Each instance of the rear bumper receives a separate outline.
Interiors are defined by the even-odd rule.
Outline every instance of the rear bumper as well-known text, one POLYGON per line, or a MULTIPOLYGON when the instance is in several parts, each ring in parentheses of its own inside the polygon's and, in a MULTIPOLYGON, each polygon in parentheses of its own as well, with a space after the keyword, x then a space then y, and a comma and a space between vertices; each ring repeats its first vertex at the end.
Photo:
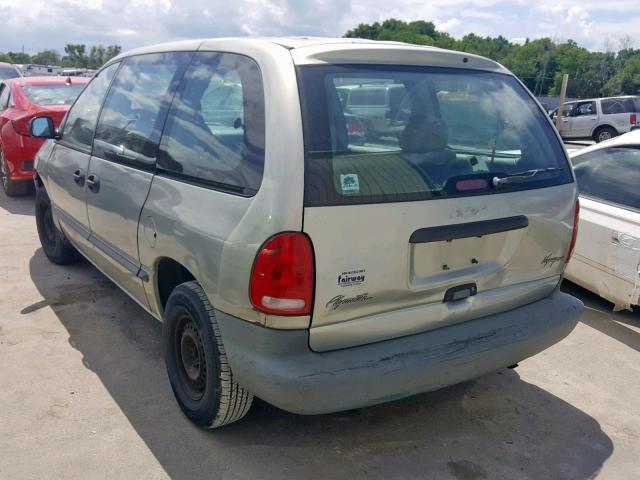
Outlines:
POLYGON ((34 176, 34 161, 32 156, 30 160, 16 160, 9 157, 5 157, 9 172, 9 178, 12 180, 32 180, 34 176))
POLYGON ((231 367, 238 382, 264 400, 285 410, 301 414, 320 414, 373 405, 462 382, 516 363, 545 349, 567 336, 574 328, 583 309, 582 302, 557 290, 550 296, 528 305, 499 314, 401 338, 339 350, 319 353, 309 350, 307 330, 272 330, 243 321, 217 310, 216 314, 231 367))

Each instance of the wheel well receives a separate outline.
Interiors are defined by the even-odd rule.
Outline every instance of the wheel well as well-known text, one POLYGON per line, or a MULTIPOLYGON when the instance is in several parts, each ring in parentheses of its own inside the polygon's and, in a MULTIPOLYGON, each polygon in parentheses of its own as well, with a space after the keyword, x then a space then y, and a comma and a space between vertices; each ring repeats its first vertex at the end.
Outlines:
POLYGON ((164 258, 159 261, 157 268, 157 276, 156 274, 159 297, 163 310, 171 293, 176 286, 188 281, 195 280, 195 277, 190 273, 191 272, 178 262, 170 258, 164 258))
POLYGON ((43 188, 44 188, 44 185, 42 180, 37 172, 38 171, 34 172, 34 182, 36 186, 38 189, 43 188))
POLYGON ((605 128, 609 128, 612 129, 618 133, 619 133, 616 128, 608 124, 602 124, 604 125, 599 125, 593 130, 592 135, 593 136, 595 136, 597 132, 605 128))

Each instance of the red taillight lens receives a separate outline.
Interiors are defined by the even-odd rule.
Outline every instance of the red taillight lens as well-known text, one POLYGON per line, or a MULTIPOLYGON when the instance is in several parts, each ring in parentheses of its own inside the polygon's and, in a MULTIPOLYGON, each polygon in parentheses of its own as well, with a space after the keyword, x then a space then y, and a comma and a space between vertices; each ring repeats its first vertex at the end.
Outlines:
POLYGON ((12 125, 14 129, 19 135, 26 136, 30 136, 29 128, 29 124, 32 117, 28 116, 26 117, 20 117, 12 120, 12 125))
POLYGON ((250 296, 253 306, 257 309, 266 313, 280 315, 309 315, 312 309, 314 285, 314 255, 310 239, 304 233, 280 233, 267 241, 259 251, 254 262, 250 286, 250 296))
POLYGON ((637 115, 634 113, 630 115, 630 123, 631 125, 635 125, 637 122, 637 115))
POLYGON ((353 135, 360 135, 364 134, 364 127, 362 123, 358 122, 353 122, 348 124, 347 128, 348 132, 348 134, 353 135))
POLYGON ((571 258, 574 251, 578 233, 580 204, 578 199, 575 204, 574 217, 573 230, 568 252, 567 251, 566 262, 564 263, 568 263, 571 258))

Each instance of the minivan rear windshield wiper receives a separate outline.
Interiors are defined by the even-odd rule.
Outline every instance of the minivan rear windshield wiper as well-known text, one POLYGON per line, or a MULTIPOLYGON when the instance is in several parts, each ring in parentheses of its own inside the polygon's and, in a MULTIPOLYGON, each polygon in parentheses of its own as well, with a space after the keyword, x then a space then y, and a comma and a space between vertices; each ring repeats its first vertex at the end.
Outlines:
POLYGON ((541 173, 545 173, 559 171, 564 169, 560 167, 548 167, 550 168, 533 169, 521 172, 519 172, 503 176, 503 177, 494 176, 492 180, 492 185, 497 188, 503 185, 520 181, 528 179, 537 175, 541 173))

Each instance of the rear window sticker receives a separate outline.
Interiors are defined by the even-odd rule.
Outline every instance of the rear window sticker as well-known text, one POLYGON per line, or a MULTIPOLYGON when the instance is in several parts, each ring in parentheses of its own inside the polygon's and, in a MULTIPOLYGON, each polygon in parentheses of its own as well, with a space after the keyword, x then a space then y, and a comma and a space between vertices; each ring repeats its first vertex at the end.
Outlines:
POLYGON ((341 188, 343 193, 359 193, 360 189, 359 188, 359 179, 357 174, 340 174, 340 180, 341 188))

